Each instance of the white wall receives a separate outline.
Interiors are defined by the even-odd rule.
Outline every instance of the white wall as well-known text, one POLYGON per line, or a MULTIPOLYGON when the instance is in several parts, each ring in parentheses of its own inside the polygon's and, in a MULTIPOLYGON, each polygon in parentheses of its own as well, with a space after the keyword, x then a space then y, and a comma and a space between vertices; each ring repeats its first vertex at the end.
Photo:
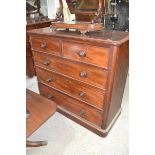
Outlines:
POLYGON ((40 0, 41 9, 40 7, 41 14, 42 12, 44 16, 48 16, 47 2, 47 0, 40 0))
MULTIPOLYGON (((40 0, 41 4, 41 8, 40 10, 44 15, 49 17, 51 19, 55 18, 57 10, 57 9, 59 6, 59 0, 40 0)), ((64 20, 67 21, 72 21, 70 20, 75 19, 75 16, 73 15, 71 15, 65 0, 63 0, 64 10, 64 20)))
POLYGON ((48 13, 48 17, 52 19, 53 18, 55 18, 57 10, 57 9, 59 6, 59 0, 47 0, 47 5, 48 13))

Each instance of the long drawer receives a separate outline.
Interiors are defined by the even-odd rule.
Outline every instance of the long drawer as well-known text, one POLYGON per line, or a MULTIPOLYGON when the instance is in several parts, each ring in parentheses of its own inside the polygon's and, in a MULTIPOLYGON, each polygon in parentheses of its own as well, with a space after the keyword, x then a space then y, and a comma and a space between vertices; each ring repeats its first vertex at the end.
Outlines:
POLYGON ((106 85, 108 73, 108 71, 102 70, 104 69, 93 67, 95 66, 90 66, 83 64, 82 64, 75 62, 69 61, 65 59, 59 58, 48 54, 37 52, 33 52, 35 63, 35 65, 43 67, 47 69, 53 70, 60 73, 76 79, 87 83, 103 89, 106 89, 106 85))
POLYGON ((48 98, 53 100, 54 101, 60 106, 65 109, 81 117, 82 118, 95 124, 98 126, 101 126, 102 120, 102 112, 83 103, 64 94, 60 93, 57 91, 53 89, 48 87, 41 83, 39 83, 39 86, 40 94, 48 98))
POLYGON ((35 36, 31 36, 31 46, 32 50, 34 50, 48 53, 56 55, 61 55, 61 45, 60 40, 54 38, 50 38, 42 36, 42 37, 35 36))
POLYGON ((55 87, 55 88, 65 92, 66 93, 74 97, 83 101, 85 101, 92 105, 101 110, 103 109, 104 97, 105 96, 102 90, 96 88, 88 85, 86 85, 80 82, 71 79, 56 73, 42 69, 38 67, 36 67, 36 71, 38 79, 40 82, 48 84, 50 86, 55 87))
POLYGON ((63 44, 63 49, 64 57, 74 60, 87 63, 92 64, 103 67, 107 68, 109 64, 109 54, 110 56, 109 48, 103 47, 92 46, 90 45, 77 43, 64 41, 63 44))

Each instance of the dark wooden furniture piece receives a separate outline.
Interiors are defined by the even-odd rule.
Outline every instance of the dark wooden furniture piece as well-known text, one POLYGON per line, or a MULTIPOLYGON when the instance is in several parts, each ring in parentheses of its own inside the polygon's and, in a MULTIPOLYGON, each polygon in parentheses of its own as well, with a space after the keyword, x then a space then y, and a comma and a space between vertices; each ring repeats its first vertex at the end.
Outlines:
MULTIPOLYGON (((27 138, 35 131, 51 116, 55 113, 56 109, 56 103, 45 98, 29 90, 26 90, 26 107, 30 114, 29 116, 26 120, 26 138, 27 138)), ((26 141, 26 146, 29 147, 33 147, 42 146, 48 144, 44 141, 33 141, 35 142, 30 141, 26 141)))
POLYGON ((32 53, 29 40, 29 37, 27 33, 28 30, 36 29, 40 28, 49 27, 51 25, 51 21, 53 21, 46 18, 43 17, 37 20, 33 19, 29 20, 27 20, 26 31, 26 75, 30 77, 33 77, 35 74, 34 64, 32 56, 32 53))
POLYGON ((53 31, 49 28, 40 29, 29 31, 31 44, 38 82, 40 94, 54 101, 58 104, 58 111, 78 123, 101 136, 106 136, 119 115, 121 111, 121 104, 128 71, 128 51, 129 37, 127 32, 105 30, 88 33, 85 35, 81 35, 78 31, 73 32, 64 30, 60 31, 53 31))
POLYGON ((32 0, 30 4, 30 1, 28 0, 26 2, 26 18, 27 22, 26 29, 26 74, 28 77, 32 77, 37 74, 35 72, 34 64, 32 56, 32 52, 30 46, 29 39, 29 35, 28 37, 27 31, 40 28, 49 27, 51 24, 51 22, 58 21, 60 21, 64 18, 61 18, 61 12, 63 8, 62 9, 61 7, 59 12, 57 12, 55 19, 50 19, 46 16, 43 15, 40 11, 41 6, 40 5, 40 0, 32 0), (34 16, 33 18, 30 16, 34 16), (31 5, 32 3, 32 7, 31 5))
POLYGON ((40 8, 41 8, 40 4, 40 0, 30 0, 32 1, 26 0, 26 22, 27 20, 26 29, 26 75, 29 77, 33 77, 35 75, 35 71, 34 64, 32 57, 32 52, 30 47, 29 38, 27 32, 29 30, 41 28, 48 27, 50 26, 52 20, 48 19, 48 17, 47 17, 42 14, 41 15, 40 8), (33 18, 30 16, 34 16, 33 18))
POLYGON ((87 22, 79 22, 75 21, 71 22, 65 22, 63 21, 64 17, 63 12, 63 1, 61 0, 59 0, 60 8, 59 15, 59 19, 62 19, 61 22, 54 22, 51 24, 51 28, 54 30, 59 28, 74 29, 78 30, 83 34, 84 34, 90 31, 100 30, 103 29, 102 17, 104 13, 104 0, 98 0, 92 1, 84 0, 80 0, 76 3, 75 7, 74 7, 70 5, 72 1, 68 0, 67 2, 69 6, 71 13, 83 15, 92 15, 93 13, 93 17, 91 21, 87 22), (94 6, 95 4, 95 8, 94 10, 94 6))
POLYGON ((61 21, 59 22, 52 22, 50 26, 53 30, 60 29, 58 28, 64 29, 68 29, 68 28, 72 29, 76 29, 76 30, 80 31, 81 34, 84 34, 90 31, 94 31, 103 29, 103 24, 99 23, 91 24, 88 22, 83 22, 81 25, 81 22, 74 22, 76 21, 68 22, 67 24, 61 21))
MULTIPOLYGON (((123 31, 129 31, 129 0, 100 0, 102 3, 103 9, 100 9, 103 12, 99 14, 101 15, 99 16, 103 15, 102 22, 104 23, 104 27, 107 29, 113 29, 123 31)), ((95 12, 99 12, 100 12, 98 8, 98 11, 97 11, 98 5, 99 0, 66 0, 67 3, 70 11, 73 14, 75 14, 76 20, 77 21, 81 21, 90 22, 95 16, 95 12)))
POLYGON ((77 21, 90 21, 88 22, 92 21, 92 23, 99 23, 97 22, 101 23, 102 21, 102 17, 105 13, 105 8, 104 3, 105 5, 105 0, 66 0, 68 6, 71 13, 74 14, 75 14, 76 20, 77 21))

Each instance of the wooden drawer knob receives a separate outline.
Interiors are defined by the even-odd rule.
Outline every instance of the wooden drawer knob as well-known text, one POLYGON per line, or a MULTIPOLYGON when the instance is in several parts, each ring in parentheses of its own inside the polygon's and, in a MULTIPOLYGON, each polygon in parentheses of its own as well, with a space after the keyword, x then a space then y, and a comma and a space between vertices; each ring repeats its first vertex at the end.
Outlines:
POLYGON ((86 55, 85 51, 81 51, 77 54, 81 57, 85 57, 86 55))
POLYGON ((53 99, 55 97, 52 95, 48 95, 48 99, 53 99))
POLYGON ((47 44, 45 43, 41 43, 40 47, 42 48, 46 48, 47 46, 47 44))
POLYGON ((45 65, 49 65, 49 61, 47 60, 46 60, 42 63, 45 65))
POLYGON ((85 114, 85 112, 82 108, 79 113, 80 115, 81 116, 85 114))
POLYGON ((53 81, 53 79, 51 78, 49 78, 45 81, 49 83, 53 81))
POLYGON ((79 75, 81 76, 79 77, 86 77, 87 75, 88 74, 84 71, 81 71, 79 75))
POLYGON ((86 93, 81 91, 80 90, 79 95, 80 97, 84 97, 86 93))

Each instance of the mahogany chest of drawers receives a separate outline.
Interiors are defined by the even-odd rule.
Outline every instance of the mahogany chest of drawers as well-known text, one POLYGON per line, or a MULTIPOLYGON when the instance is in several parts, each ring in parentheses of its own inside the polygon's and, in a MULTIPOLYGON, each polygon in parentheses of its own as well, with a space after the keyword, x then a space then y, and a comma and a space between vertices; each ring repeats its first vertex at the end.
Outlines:
POLYGON ((107 135, 109 131, 121 112, 121 104, 128 71, 129 39, 127 32, 111 31, 106 30, 93 32, 82 35, 78 32, 65 31, 53 31, 49 28, 44 28, 30 31, 29 32, 31 44, 37 77, 40 94, 54 101, 58 104, 58 111, 67 117, 82 125, 92 131, 103 137, 107 135))

